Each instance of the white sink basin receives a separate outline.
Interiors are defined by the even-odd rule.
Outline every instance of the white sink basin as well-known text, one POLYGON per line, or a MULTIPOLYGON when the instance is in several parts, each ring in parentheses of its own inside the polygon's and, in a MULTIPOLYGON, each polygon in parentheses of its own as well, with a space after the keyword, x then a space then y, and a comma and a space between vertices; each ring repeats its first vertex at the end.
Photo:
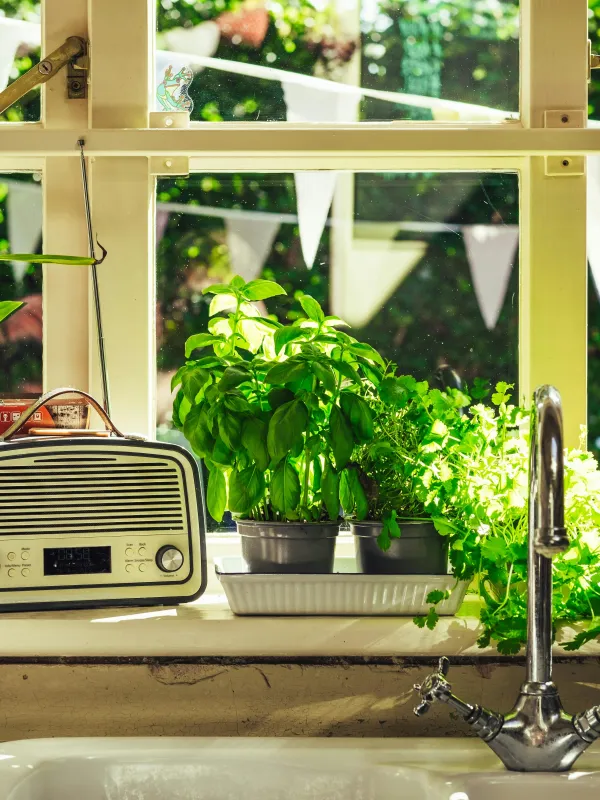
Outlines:
POLYGON ((507 773, 481 741, 461 739, 265 739, 157 738, 27 740, 3 744, 0 750, 0 800, 452 800, 565 800, 582 800, 600 793, 600 748, 593 748, 581 758, 576 771, 560 775, 507 773))

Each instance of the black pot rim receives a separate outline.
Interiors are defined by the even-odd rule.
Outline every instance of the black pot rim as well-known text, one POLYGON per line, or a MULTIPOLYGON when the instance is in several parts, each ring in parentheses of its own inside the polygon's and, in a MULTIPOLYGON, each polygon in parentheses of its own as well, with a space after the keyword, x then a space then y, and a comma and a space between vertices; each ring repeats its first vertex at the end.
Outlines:
POLYGON ((321 539, 332 539, 337 537, 339 533, 340 523, 328 521, 320 523, 306 523, 297 521, 289 522, 278 522, 250 520, 240 520, 236 521, 238 534, 243 537, 278 538, 292 540, 321 539))

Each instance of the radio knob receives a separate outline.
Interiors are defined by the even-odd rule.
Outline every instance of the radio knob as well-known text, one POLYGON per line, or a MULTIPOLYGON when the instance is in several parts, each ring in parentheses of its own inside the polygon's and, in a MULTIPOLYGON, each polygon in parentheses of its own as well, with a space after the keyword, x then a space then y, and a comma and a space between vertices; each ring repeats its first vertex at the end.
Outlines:
POLYGON ((181 551, 177 548, 171 545, 167 545, 160 548, 156 556, 156 563, 161 570, 165 572, 175 572, 183 565, 184 557, 181 551))

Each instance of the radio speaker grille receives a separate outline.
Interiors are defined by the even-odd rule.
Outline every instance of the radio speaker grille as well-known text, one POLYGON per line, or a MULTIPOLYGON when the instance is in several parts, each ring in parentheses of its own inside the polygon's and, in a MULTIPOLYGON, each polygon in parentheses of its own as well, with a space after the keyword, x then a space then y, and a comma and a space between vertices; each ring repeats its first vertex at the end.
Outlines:
POLYGON ((43 455, 39 450, 0 460, 0 536, 22 534, 106 533, 187 532, 188 526, 181 469, 172 459, 147 453, 111 454, 106 450, 99 452, 50 453, 43 455))

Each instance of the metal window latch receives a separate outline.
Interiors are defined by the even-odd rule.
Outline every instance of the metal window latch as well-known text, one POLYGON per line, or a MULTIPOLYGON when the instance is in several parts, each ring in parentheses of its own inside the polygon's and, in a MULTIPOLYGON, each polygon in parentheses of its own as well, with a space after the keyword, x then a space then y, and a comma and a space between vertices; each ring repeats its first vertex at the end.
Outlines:
POLYGON ((0 92, 0 113, 3 112, 31 90, 39 85, 48 81, 64 67, 69 65, 68 80, 68 97, 73 98, 85 98, 87 91, 87 70, 89 66, 87 55, 87 42, 81 37, 73 36, 68 38, 61 46, 46 56, 37 64, 7 87, 4 91, 0 92))
POLYGON ((600 54, 592 53, 592 45, 591 40, 588 39, 588 82, 592 81, 591 80, 591 71, 594 69, 600 69, 600 54))

